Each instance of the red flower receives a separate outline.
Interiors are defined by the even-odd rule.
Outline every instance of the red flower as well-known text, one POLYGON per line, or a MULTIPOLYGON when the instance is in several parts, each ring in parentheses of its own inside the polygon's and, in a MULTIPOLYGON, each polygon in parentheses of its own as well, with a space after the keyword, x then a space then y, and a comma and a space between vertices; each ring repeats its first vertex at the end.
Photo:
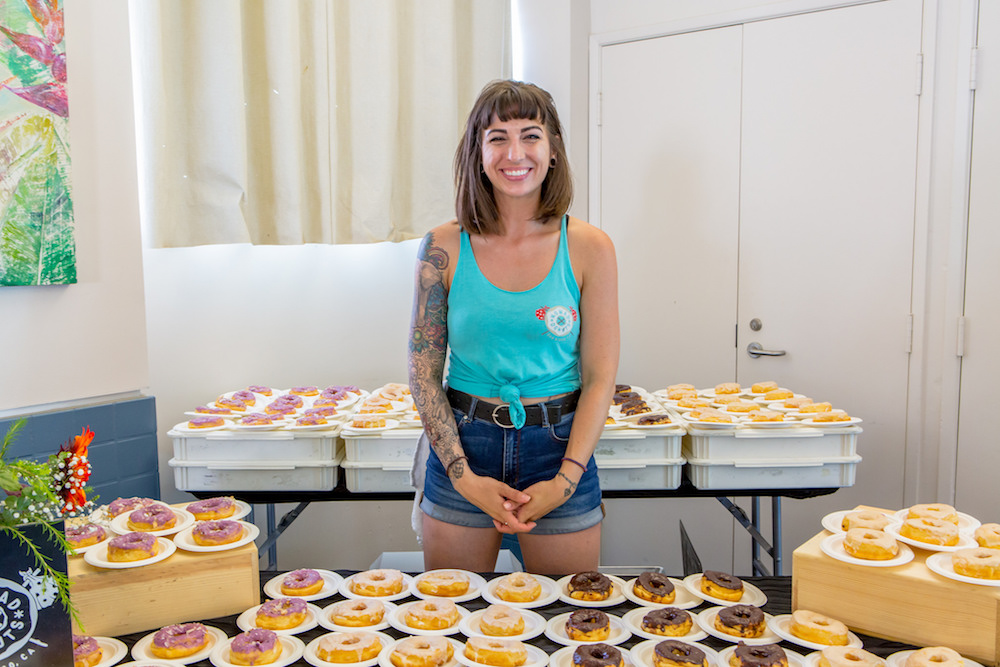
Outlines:
POLYGON ((68 513, 76 511, 84 507, 87 502, 85 490, 85 484, 91 475, 91 466, 88 459, 88 447, 96 435, 86 426, 80 435, 76 436, 61 447, 58 457, 61 462, 61 470, 55 484, 55 489, 64 502, 63 512, 68 513))

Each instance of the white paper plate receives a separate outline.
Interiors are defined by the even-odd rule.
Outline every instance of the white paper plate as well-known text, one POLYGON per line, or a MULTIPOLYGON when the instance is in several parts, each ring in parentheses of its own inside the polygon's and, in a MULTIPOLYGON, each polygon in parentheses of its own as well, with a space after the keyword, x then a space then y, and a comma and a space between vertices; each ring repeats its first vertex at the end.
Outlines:
POLYGON ((195 653, 184 658, 176 658, 168 660, 154 656, 149 650, 156 632, 149 633, 134 644, 131 650, 131 655, 135 660, 144 661, 159 661, 159 664, 189 664, 203 660, 209 657, 213 650, 219 645, 226 642, 228 638, 224 631, 214 627, 205 625, 208 641, 206 647, 195 653))
POLYGON ((459 615, 459 619, 452 625, 447 628, 438 630, 421 629, 409 626, 405 622, 405 616, 409 608, 418 602, 413 601, 396 606, 391 613, 387 612, 389 624, 394 628, 400 631, 411 635, 432 636, 443 636, 456 634, 460 631, 459 626, 462 619, 471 613, 461 605, 456 605, 459 615))
POLYGON ((736 601, 729 601, 709 595, 701 591, 700 586, 700 580, 704 573, 695 573, 683 578, 683 585, 695 596, 705 601, 722 606, 730 606, 738 604, 746 604, 761 607, 767 602, 767 596, 756 586, 746 581, 743 581, 744 593, 740 600, 736 601))
MULTIPOLYGON (((339 574, 325 569, 316 569, 324 581, 324 586, 320 591, 312 595, 300 596, 294 596, 309 602, 327 598, 337 594, 343 579, 339 574)), ((288 573, 284 573, 273 578, 266 583, 263 588, 264 593, 271 598, 291 597, 281 591, 281 582, 288 573)))
MULTIPOLYGON (((972 533, 977 528, 981 525, 981 521, 967 513, 956 511, 958 518, 958 526, 960 532, 972 533)), ((894 515, 901 523, 905 521, 908 515, 909 507, 897 511, 894 515)))
POLYGON ((221 425, 198 428, 191 428, 187 426, 188 422, 181 422, 172 427, 171 431, 178 432, 184 434, 192 434, 207 433, 229 429, 230 421, 233 415, 222 416, 224 415, 198 415, 201 416, 216 416, 223 417, 225 423, 221 425))
POLYGON ((739 427, 742 428, 767 429, 779 429, 796 428, 801 427, 801 422, 792 418, 786 417, 781 421, 755 421, 748 419, 741 423, 739 427))
MULTIPOLYGON (((633 663, 636 667, 655 667, 654 660, 654 650, 656 645, 669 638, 662 638, 654 640, 646 640, 634 646, 630 649, 631 658, 633 663)), ((723 663, 719 662, 719 655, 717 651, 703 644, 685 642, 699 649, 705 653, 709 667, 722 667, 723 663)))
MULTIPOLYGON (((402 640, 398 640, 385 647, 379 655, 378 662, 379 667, 394 667, 391 661, 390 657, 395 647, 402 640)), ((454 655, 456 656, 462 653, 464 648, 464 644, 452 638, 447 639, 452 644, 454 655)), ((458 663, 457 658, 453 658, 439 667, 457 667, 458 663)))
MULTIPOLYGON (((281 654, 275 662, 268 663, 268 667, 285 667, 299 660, 303 655, 305 646, 302 640, 290 635, 278 635, 278 640, 283 648, 281 654)), ((218 667, 235 667, 234 663, 230 662, 230 646, 232 639, 220 642, 211 653, 209 657, 212 664, 218 667)))
POLYGON ((156 538, 158 549, 157 554, 149 558, 135 561, 115 562, 108 560, 108 546, 110 539, 98 544, 84 554, 84 561, 95 567, 106 569, 126 569, 147 566, 164 560, 176 551, 176 546, 171 540, 161 537, 156 538))
POLYGON ((365 596, 354 593, 352 587, 354 578, 356 574, 351 575, 341 581, 339 587, 339 591, 345 598, 379 599, 385 601, 395 601, 404 599, 410 596, 410 588, 412 584, 413 576, 402 572, 403 583, 401 592, 390 596, 365 596))
POLYGON ((485 578, 478 574, 469 571, 457 569, 438 569, 424 572, 414 577, 410 584, 410 594, 421 599, 430 599, 437 598, 448 599, 457 603, 472 600, 479 597, 486 586, 486 582, 485 578), (444 596, 435 596, 421 592, 418 588, 420 581, 429 574, 443 572, 463 574, 469 579, 469 590, 463 595, 450 597, 444 596))
POLYGON ((950 579, 967 583, 983 586, 1000 587, 1000 580, 986 579, 977 578, 959 574, 954 571, 951 558, 951 553, 934 553, 927 558, 925 562, 928 568, 933 572, 950 579))
MULTIPOLYGON (((889 655, 886 659, 887 667, 904 667, 909 656, 916 652, 915 650, 904 650, 889 655)), ((965 667, 983 667, 982 664, 963 656, 965 667)))
POLYGON ((277 430, 287 425, 284 419, 276 419, 270 423, 260 424, 242 424, 238 422, 233 422, 230 428, 235 431, 266 431, 277 430))
POLYGON ((529 610, 514 610, 521 614, 524 624, 524 631, 520 634, 509 636, 492 636, 481 631, 480 620, 486 609, 480 609, 463 617, 459 624, 459 630, 468 637, 494 637, 500 639, 511 639, 521 641, 526 641, 544 633, 546 626, 546 619, 539 614, 529 610))
MULTIPOLYGON (((307 603, 307 609, 305 618, 299 625, 286 629, 280 629, 272 630, 279 635, 296 635, 311 629, 317 627, 319 619, 322 614, 322 610, 317 606, 307 603)), ((236 621, 237 626, 243 631, 247 631, 258 627, 256 624, 257 611, 264 605, 260 604, 246 610, 239 615, 236 621)))
POLYGON ((97 636, 92 637, 97 643, 102 652, 100 661, 93 667, 110 667, 117 664, 128 655, 128 646, 116 638, 97 636))
POLYGON ((400 427, 399 419, 386 419, 386 425, 381 427, 359 428, 351 426, 351 421, 344 422, 343 427, 343 431, 354 434, 377 433, 400 427))
POLYGON ((164 503, 160 503, 170 508, 176 514, 176 520, 174 526, 162 530, 148 531, 135 530, 128 527, 128 519, 131 512, 127 512, 119 515, 111 520, 110 526, 112 531, 120 535, 126 534, 130 532, 146 532, 157 537, 162 537, 175 534, 193 525, 195 521, 194 516, 185 509, 169 507, 164 503))
MULTIPOLYGON (((790 629, 792 614, 784 614, 775 616, 768 620, 769 629, 786 641, 811 649, 820 650, 829 646, 823 644, 803 639, 793 634, 790 629)), ((861 639, 851 631, 848 631, 848 646, 858 648, 863 648, 863 643, 861 639)))
MULTIPOLYGON (((335 663, 322 660, 318 655, 318 649, 321 642, 324 638, 334 634, 338 634, 344 631, 334 631, 316 638, 309 642, 305 647, 303 657, 307 662, 315 667, 344 667, 345 663, 335 663)), ((387 646, 393 644, 396 640, 390 636, 380 632, 373 632, 380 640, 382 644, 382 649, 380 653, 385 650, 387 646)), ((354 663, 349 663, 351 667, 373 667, 378 664, 379 659, 376 657, 371 659, 354 663)), ((356 628, 352 631, 372 631, 364 628, 356 628)))
POLYGON ((840 561, 869 567, 893 567, 905 564, 913 560, 914 552, 905 544, 899 543, 899 552, 896 557, 886 560, 873 560, 856 558, 845 551, 843 545, 845 534, 839 533, 827 537, 820 544, 821 550, 828 556, 840 561))
POLYGON ((192 534, 195 526, 191 526, 181 531, 174 536, 173 540, 177 547, 183 550, 193 552, 216 552, 234 549, 241 547, 254 541, 259 535, 260 531, 256 525, 241 521, 237 521, 243 528, 243 536, 237 541, 231 543, 219 545, 206 546, 198 544, 194 541, 192 534))
POLYGON ((482 593, 483 598, 488 602, 494 604, 503 604, 518 609, 530 609, 542 607, 558 600, 561 593, 561 587, 557 582, 546 576, 532 574, 541 587, 541 593, 537 599, 529 602, 511 602, 500 599, 496 594, 496 590, 505 577, 498 577, 489 581, 482 593))
POLYGON ((958 537, 958 544, 949 546, 932 544, 920 541, 900 534, 900 529, 903 524, 895 524, 887 527, 885 532, 896 539, 900 542, 922 549, 929 551, 940 552, 952 552, 960 549, 977 547, 979 545, 971 535, 960 531, 958 537))
MULTIPOLYGON (((782 648, 787 658, 789 667, 805 667, 806 662, 806 658, 802 655, 790 650, 782 648)), ((719 651, 718 656, 718 665, 728 665, 731 658, 737 647, 735 646, 730 646, 719 651)))
MULTIPOLYGON (((541 649, 529 644, 524 644, 527 654, 527 661, 520 667, 543 667, 549 663, 549 656, 541 649)), ((455 658, 459 663, 468 667, 483 667, 483 665, 468 658, 464 655, 464 647, 462 652, 456 652, 455 658)))
POLYGON ((851 426, 862 423, 863 420, 860 418, 852 417, 848 420, 827 422, 821 421, 817 421, 812 417, 800 420, 803 425, 820 428, 837 428, 851 426))
POLYGON ((702 603, 703 599, 696 596, 689 590, 682 580, 669 577, 667 578, 674 584, 675 592, 675 598, 673 602, 669 603, 658 603, 643 599, 634 593, 634 588, 637 578, 634 578, 626 582, 623 591, 626 598, 630 601, 643 607, 651 608, 660 607, 676 607, 682 609, 690 609, 696 607, 702 603))
POLYGON ((749 645, 758 645, 776 643, 781 642, 781 637, 774 633, 770 628, 772 616, 764 612, 765 628, 764 633, 759 637, 753 638, 739 637, 722 632, 715 628, 714 623, 716 617, 723 607, 711 607, 700 612, 696 617, 698 623, 709 635, 735 644, 741 641, 749 645))
POLYGON ((680 636, 665 636, 650 632, 642 628, 642 621, 645 615, 656 609, 651 607, 640 607, 632 610, 623 615, 622 619, 626 626, 633 634, 646 639, 654 639, 660 641, 673 639, 690 643, 698 641, 707 637, 707 634, 698 624, 694 614, 690 614, 692 622, 692 626, 687 634, 680 636))
POLYGON ((606 575, 611 582, 612 589, 608 598, 604 600, 592 601, 576 599, 570 596, 568 586, 569 582, 574 575, 567 575, 556 581, 559 591, 559 599, 564 602, 575 606, 591 608, 596 607, 607 607, 619 604, 626 600, 624 592, 627 584, 620 578, 613 575, 606 575))
POLYGON ((735 429, 738 424, 743 423, 737 418, 732 422, 716 422, 702 421, 695 419, 690 419, 686 413, 681 415, 682 418, 687 425, 703 429, 735 429))
POLYGON ((319 625, 328 630, 336 632, 365 631, 379 631, 390 627, 388 618, 395 608, 395 604, 391 602, 380 600, 385 607, 385 611, 382 619, 379 623, 369 626, 342 626, 334 623, 331 617, 331 608, 341 602, 336 602, 323 608, 319 617, 319 625))
POLYGON ((577 646, 582 644, 603 643, 611 645, 621 644, 631 638, 631 632, 621 618, 609 614, 610 635, 607 639, 591 641, 579 641, 570 639, 565 630, 565 625, 572 612, 567 612, 553 617, 547 622, 544 634, 551 640, 557 643, 568 646, 577 646))
MULTIPOLYGON (((860 511, 861 510, 851 510, 843 510, 832 512, 824 516, 821 522, 823 528, 832 533, 845 533, 842 527, 842 523, 845 516, 860 511)), ((899 520, 891 513, 883 513, 890 521, 890 525, 899 524, 899 520)))

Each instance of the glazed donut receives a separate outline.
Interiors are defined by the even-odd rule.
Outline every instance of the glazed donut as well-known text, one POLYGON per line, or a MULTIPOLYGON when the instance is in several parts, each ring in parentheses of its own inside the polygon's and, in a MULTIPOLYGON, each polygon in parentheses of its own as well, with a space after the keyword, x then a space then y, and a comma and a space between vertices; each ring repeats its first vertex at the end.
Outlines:
POLYGON ((475 663, 489 665, 493 667, 519 667, 527 662, 527 650, 522 642, 515 640, 475 637, 469 637, 466 642, 464 649, 464 656, 475 663))
POLYGON ((202 546, 216 546, 233 543, 241 539, 244 534, 244 527, 237 521, 227 520, 197 522, 192 529, 191 536, 195 543, 202 546))
POLYGON ((929 544, 951 546, 958 544, 960 538, 957 525, 946 520, 926 517, 920 518, 910 518, 905 520, 899 530, 900 535, 911 539, 929 544))
POLYGON ((587 642, 602 641, 608 639, 610 635, 610 617, 602 611, 597 609, 580 609, 571 613, 565 623, 565 631, 570 640, 587 642))
POLYGON ((411 628, 427 630, 440 630, 450 628, 461 618, 457 606, 451 601, 447 599, 431 599, 414 602, 407 607, 403 616, 403 622, 411 628))
POLYGON ((498 598, 506 602, 522 603, 534 601, 540 597, 542 590, 541 586, 537 579, 530 574, 523 572, 516 572, 507 575, 500 580, 496 586, 495 593, 498 598))
POLYGON ((269 600, 262 604, 256 613, 255 620, 256 627, 272 630, 282 630, 297 627, 305 620, 308 612, 307 602, 298 598, 280 598, 269 600))
POLYGON ((454 650, 451 643, 445 637, 427 636, 417 636, 406 638, 397 643, 390 654, 390 662, 396 667, 439 667, 447 663, 453 658, 454 650))
POLYGON ((394 595, 402 592, 404 580, 401 571, 393 569, 374 569, 358 573, 352 576, 351 590, 354 594, 371 597, 382 597, 394 595))
POLYGON ((730 667, 788 667, 788 658, 784 651, 778 644, 748 645, 740 640, 729 660, 730 667))
POLYGON ((788 399, 794 397, 794 393, 786 389, 781 389, 779 388, 766 392, 763 399, 770 402, 775 402, 788 399))
POLYGON ((726 382, 715 385, 714 392, 716 395, 727 394, 737 394, 742 392, 741 384, 734 382, 726 382))
POLYGON ((624 660, 620 650, 613 646, 604 643, 583 644, 575 648, 572 657, 574 665, 578 667, 624 667, 624 660))
POLYGON ((844 538, 843 547, 846 553, 853 557, 866 560, 889 560, 895 557, 899 552, 899 545, 893 537, 882 531, 859 528, 855 528, 847 531, 844 538))
POLYGON ((911 506, 908 510, 906 518, 909 519, 928 518, 946 521, 957 525, 958 521, 958 515, 956 509, 951 505, 940 503, 933 503, 929 504, 919 504, 911 506))
POLYGON ((791 409, 800 409, 802 406, 812 404, 813 400, 808 397, 802 396, 794 397, 785 399, 782 404, 783 407, 791 409))
POLYGON ((65 532, 67 541, 75 548, 82 548, 96 544, 107 538, 107 531, 101 526, 91 523, 85 523, 78 526, 72 526, 66 527, 65 532))
POLYGON ((132 532, 114 537, 108 542, 108 550, 107 559, 111 562, 129 562, 147 559, 154 556, 158 553, 157 538, 150 533, 138 532, 132 532))
POLYGON ((956 574, 982 579, 1000 579, 1000 551, 983 547, 961 549, 951 553, 952 566, 956 574))
POLYGON ((841 527, 845 531, 855 528, 860 528, 884 531, 885 527, 889 525, 891 519, 881 512, 873 510, 860 510, 845 514, 841 523, 841 527))
POLYGON ((325 581, 318 571, 312 569, 298 569, 288 573, 282 580, 280 586, 281 594, 295 596, 306 596, 313 595, 320 592, 325 585, 325 581))
POLYGON ((766 627, 763 611, 754 605, 738 604, 721 608, 715 616, 714 627, 721 632, 733 636, 747 638, 756 638, 764 634, 766 627))
POLYGON ((148 650, 153 656, 165 659, 178 659, 193 655, 208 645, 209 637, 205 626, 199 623, 186 623, 167 626, 162 628, 155 633, 148 650))
POLYGON ((225 497, 215 497, 197 501, 191 503, 186 507, 187 511, 194 515, 196 520, 200 521, 224 519, 229 517, 236 513, 236 508, 235 499, 230 496, 225 497))
POLYGON ((427 595, 446 597, 455 597, 465 595, 470 589, 470 579, 465 573, 451 570, 440 570, 426 573, 417 578, 416 584, 419 591, 427 595))
POLYGON ((486 608, 480 616, 479 625, 481 632, 486 635, 495 636, 513 636, 522 634, 525 629, 524 619, 519 612, 505 605, 493 604, 486 608))
POLYGON ((763 381, 752 384, 750 391, 755 394, 764 394, 770 391, 779 389, 779 386, 776 381, 763 381))
POLYGON ((110 503, 107 508, 108 514, 113 517, 132 511, 141 507, 145 507, 159 502, 150 498, 134 497, 129 498, 118 498, 110 503))
POLYGON ((347 627, 366 627, 380 624, 384 618, 385 608, 384 604, 379 600, 352 599, 339 602, 328 607, 328 617, 335 625, 347 627))
POLYGON ((386 418, 384 416, 376 415, 359 415, 354 416, 350 424, 351 428, 384 428, 387 424, 386 418))
POLYGON ((651 610, 644 615, 641 622, 641 629, 656 635, 676 637, 684 636, 690 632, 693 626, 693 621, 691 616, 687 611, 673 607, 665 607, 651 610))
POLYGON ((909 655, 903 667, 964 667, 965 663, 964 658, 955 650, 945 647, 927 647, 915 651, 909 655))
POLYGON ((383 648, 382 643, 378 636, 371 632, 363 631, 353 631, 351 632, 335 632, 323 636, 316 648, 317 656, 323 661, 337 663, 356 663, 373 659, 377 657, 383 648))
POLYGON ((860 648, 835 646, 822 649, 816 662, 818 667, 885 667, 885 661, 877 656, 860 648))
POLYGON ((92 667, 101 661, 103 653, 97 641, 91 636, 72 634, 73 646, 73 651, 74 667, 92 667))
POLYGON ((568 593, 571 598, 589 601, 600 601, 608 599, 612 592, 612 582, 607 576, 596 571, 588 571, 573 575, 568 582, 568 593))
POLYGON ((677 640, 665 640, 655 645, 653 652, 653 661, 654 667, 708 667, 708 661, 705 653, 700 648, 677 640))
POLYGON ((835 619, 807 610, 797 610, 792 613, 789 631, 795 636, 808 641, 820 644, 846 646, 849 641, 848 629, 846 625, 835 619))
POLYGON ((720 599, 728 601, 738 601, 742 598, 744 591, 744 586, 741 579, 733 575, 718 571, 706 570, 700 580, 700 590, 707 595, 720 599))
POLYGON ((981 524, 975 531, 974 536, 977 542, 980 547, 1000 549, 1000 524, 994 523, 981 524))
POLYGON ((633 585, 633 593, 641 599, 660 604, 668 604, 673 603, 676 597, 676 591, 674 585, 667 576, 656 572, 644 571, 638 576, 633 585))
POLYGON ((272 663, 279 658, 282 652, 282 647, 277 635, 273 631, 261 628, 255 628, 237 635, 231 641, 229 647, 229 662, 235 665, 246 666, 268 664, 272 663))
POLYGON ((799 413, 806 414, 813 414, 832 411, 832 403, 826 402, 810 402, 799 406, 798 409, 799 413))
POLYGON ((169 529, 175 526, 177 521, 177 516, 171 508, 161 504, 154 504, 134 510, 130 513, 127 520, 127 527, 134 531, 156 531, 169 529))

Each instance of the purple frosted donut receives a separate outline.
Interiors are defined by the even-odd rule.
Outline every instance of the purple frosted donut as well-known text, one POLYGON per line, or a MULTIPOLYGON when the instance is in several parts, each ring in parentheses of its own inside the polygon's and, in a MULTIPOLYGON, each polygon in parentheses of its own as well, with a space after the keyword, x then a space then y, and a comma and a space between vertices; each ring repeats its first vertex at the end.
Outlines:
POLYGON ((208 641, 206 627, 199 623, 185 623, 166 626, 155 633, 149 650, 154 656, 164 658, 175 658, 184 657, 195 653, 206 645, 208 641))
POLYGON ((314 400, 313 405, 314 408, 327 407, 336 407, 340 399, 329 396, 320 396, 314 400))
POLYGON ((250 385, 247 389, 252 392, 258 394, 266 396, 271 396, 273 392, 271 388, 267 386, 261 385, 250 385))
POLYGON ((327 388, 321 393, 321 397, 329 399, 336 401, 340 401, 345 399, 348 397, 348 393, 345 391, 333 388, 327 388))
POLYGON ((230 520, 210 520, 196 523, 192 531, 192 539, 201 546, 214 546, 231 543, 240 539, 243 534, 243 527, 239 522, 230 520))
POLYGON ((128 498, 117 498, 108 505, 108 513, 113 517, 115 517, 129 511, 156 503, 153 499, 137 497, 132 497, 128 498))
POLYGON ((242 401, 248 406, 253 406, 256 401, 256 397, 253 392, 246 390, 240 390, 242 391, 237 391, 232 394, 232 398, 238 400, 242 401))
POLYGON ((289 390, 291 394, 297 395, 308 396, 315 396, 320 392, 316 386, 296 386, 298 387, 293 387, 289 390))
POLYGON ((301 396, 290 394, 283 394, 275 399, 271 404, 285 405, 297 408, 304 406, 304 400, 301 396))
POLYGON ((226 518, 233 515, 236 511, 236 507, 234 498, 228 497, 215 497, 193 502, 186 507, 187 511, 194 515, 196 519, 201 521, 226 518))
POLYGON ((99 662, 102 656, 100 653, 101 649, 96 639, 90 636, 73 634, 73 649, 74 663, 79 665, 92 664, 99 662), (94 660, 95 653, 97 654, 94 660))
POLYGON ((257 612, 258 615, 273 617, 277 617, 286 616, 291 614, 304 613, 308 610, 306 601, 296 598, 279 598, 266 601, 257 612))
POLYGON ((360 394, 360 388, 355 385, 336 385, 336 386, 327 387, 327 391, 335 392, 339 392, 360 394))
POLYGON ((231 663, 253 665, 274 661, 275 652, 280 653, 277 634, 273 631, 261 628, 255 628, 238 635, 233 638, 230 644, 231 663))
POLYGON ((123 562, 146 559, 154 556, 156 551, 156 537, 149 533, 139 532, 131 532, 123 535, 115 536, 108 541, 108 560, 114 562, 123 562))
POLYGON ((282 580, 281 585, 282 592, 287 595, 308 595, 321 590, 325 582, 319 572, 313 569, 299 569, 288 573, 282 580))
POLYGON ((135 510, 129 514, 127 523, 129 528, 133 530, 146 531, 156 531, 171 528, 176 524, 177 516, 174 511, 165 505, 159 504, 153 504, 135 510))
POLYGON ((314 407, 305 410, 304 415, 319 415, 325 417, 335 416, 338 412, 336 407, 332 406, 314 407))
POLYGON ((233 413, 230 409, 203 405, 195 407, 194 412, 211 415, 228 415, 233 413))
POLYGON ((91 523, 87 523, 82 525, 67 527, 65 531, 67 540, 72 546, 77 548, 89 546, 103 541, 107 537, 107 532, 103 527, 91 523))

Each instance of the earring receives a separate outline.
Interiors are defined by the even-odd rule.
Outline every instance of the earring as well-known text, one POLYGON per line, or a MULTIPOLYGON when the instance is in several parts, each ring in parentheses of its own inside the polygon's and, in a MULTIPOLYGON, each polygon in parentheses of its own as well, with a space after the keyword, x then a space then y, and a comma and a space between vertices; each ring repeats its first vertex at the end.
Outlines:
POLYGON ((550 165, 549 163, 550 168, 555 168, 557 164, 556 156, 552 156, 550 160, 550 165))

